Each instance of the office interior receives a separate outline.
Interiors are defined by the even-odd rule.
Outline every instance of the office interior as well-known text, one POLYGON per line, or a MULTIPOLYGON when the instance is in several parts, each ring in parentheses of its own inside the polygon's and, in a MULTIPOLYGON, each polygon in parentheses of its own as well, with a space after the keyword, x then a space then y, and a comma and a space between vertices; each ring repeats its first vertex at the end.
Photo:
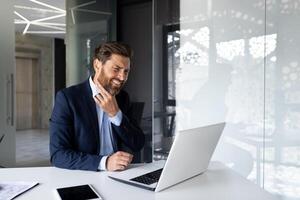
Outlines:
POLYGON ((95 47, 100 43, 111 40, 125 41, 133 48, 134 52, 129 79, 125 87, 129 94, 138 120, 146 136, 145 148, 136 156, 137 162, 150 162, 154 160, 166 159, 174 138, 179 131, 225 121, 226 125, 212 159, 219 161, 262 188, 283 200, 291 200, 300 199, 300 35, 300 0, 254 0, 250 1, 220 0, 95 0, 91 1, 75 0, 39 0, 3 0, 0 9, 0 22, 1 26, 0 41, 0 81, 0 166, 5 167, 21 167, 50 166, 48 145, 49 141, 48 124, 57 91, 85 80, 89 77, 91 65, 90 61, 95 47), (31 148, 30 152, 25 153, 27 148, 31 148))

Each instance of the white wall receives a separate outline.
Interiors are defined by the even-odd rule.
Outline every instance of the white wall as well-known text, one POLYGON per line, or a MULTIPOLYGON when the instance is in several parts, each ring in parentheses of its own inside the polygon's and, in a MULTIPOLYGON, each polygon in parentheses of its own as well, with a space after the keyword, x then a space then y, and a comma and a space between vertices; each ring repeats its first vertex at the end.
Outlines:
POLYGON ((14 34, 13 11, 13 5, 14 1, 6 0, 1 1, 0 12, 0 24, 1 28, 0 37, 0 98, 0 138, 4 133, 5 135, 0 146, 0 166, 11 167, 15 165, 15 102, 14 98, 15 90, 15 73, 14 50, 15 37, 14 34))

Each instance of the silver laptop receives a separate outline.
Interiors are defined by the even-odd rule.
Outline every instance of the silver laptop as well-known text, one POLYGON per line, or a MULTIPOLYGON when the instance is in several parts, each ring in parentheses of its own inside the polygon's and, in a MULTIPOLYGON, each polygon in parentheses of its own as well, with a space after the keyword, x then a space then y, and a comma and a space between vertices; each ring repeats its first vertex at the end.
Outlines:
POLYGON ((111 173, 109 177, 115 180, 132 185, 158 192, 171 186, 195 176, 196 176, 204 172, 207 168, 211 158, 225 125, 225 123, 216 124, 187 130, 180 131, 176 135, 168 157, 166 161, 158 161, 138 167, 128 169, 124 171, 111 173))

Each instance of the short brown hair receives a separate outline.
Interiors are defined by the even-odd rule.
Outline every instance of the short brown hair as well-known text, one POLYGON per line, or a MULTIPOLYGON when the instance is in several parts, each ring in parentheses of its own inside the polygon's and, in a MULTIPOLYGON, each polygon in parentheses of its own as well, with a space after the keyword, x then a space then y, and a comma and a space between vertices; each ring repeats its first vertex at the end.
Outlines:
POLYGON ((97 59, 101 61, 104 65, 106 61, 109 60, 112 54, 117 54, 126 57, 130 59, 132 58, 133 53, 129 45, 119 42, 114 41, 110 42, 107 42, 100 45, 95 49, 93 60, 97 59))

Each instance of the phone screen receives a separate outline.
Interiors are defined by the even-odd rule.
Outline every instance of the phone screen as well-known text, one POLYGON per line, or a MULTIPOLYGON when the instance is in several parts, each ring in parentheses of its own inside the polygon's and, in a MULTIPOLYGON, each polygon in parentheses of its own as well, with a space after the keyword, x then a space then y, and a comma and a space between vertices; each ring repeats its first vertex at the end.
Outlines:
POLYGON ((62 188, 58 188, 57 191, 62 200, 78 200, 95 199, 102 199, 102 198, 98 196, 92 188, 88 185, 81 185, 79 186, 75 186, 62 188))

